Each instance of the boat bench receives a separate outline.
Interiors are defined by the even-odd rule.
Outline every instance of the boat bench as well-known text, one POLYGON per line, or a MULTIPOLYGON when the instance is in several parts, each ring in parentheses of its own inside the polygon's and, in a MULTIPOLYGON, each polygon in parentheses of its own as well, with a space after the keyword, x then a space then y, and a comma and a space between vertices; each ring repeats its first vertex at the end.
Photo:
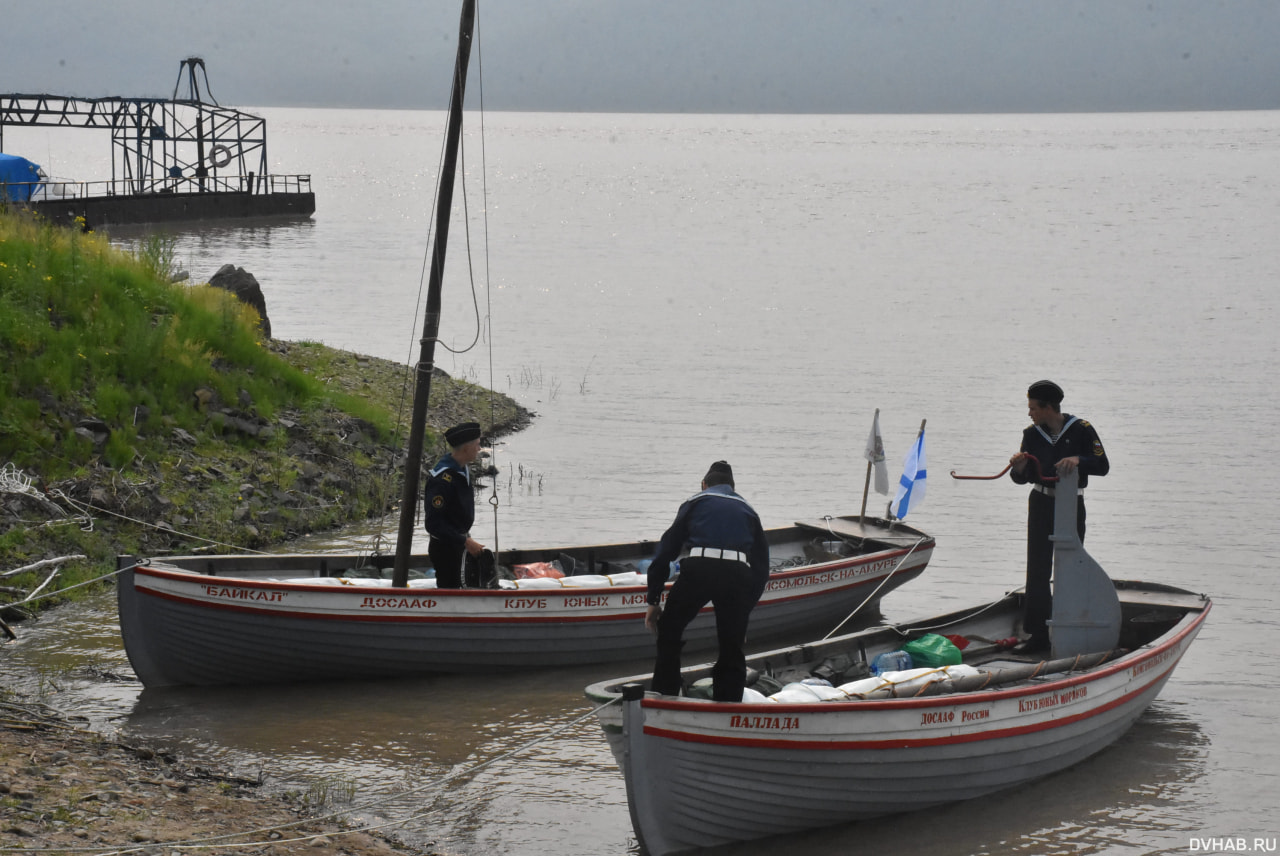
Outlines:
POLYGON ((874 520, 863 521, 845 518, 829 518, 794 522, 796 526, 803 529, 844 538, 856 539, 860 541, 870 540, 893 546, 910 547, 918 542, 922 536, 912 531, 894 531, 884 528, 882 520, 878 526, 874 520))

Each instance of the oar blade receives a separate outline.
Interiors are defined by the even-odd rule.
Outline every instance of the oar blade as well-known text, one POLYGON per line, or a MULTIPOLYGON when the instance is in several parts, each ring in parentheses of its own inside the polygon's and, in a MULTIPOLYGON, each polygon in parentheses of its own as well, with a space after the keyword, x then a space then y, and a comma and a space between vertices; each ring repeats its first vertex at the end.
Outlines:
POLYGON ((1121 627, 1121 608, 1114 584, 1099 563, 1085 551, 1076 530, 1078 473, 1074 472, 1061 476, 1056 488, 1054 549, 1053 606, 1050 633, 1052 655, 1054 659, 1113 649, 1117 646, 1121 627))

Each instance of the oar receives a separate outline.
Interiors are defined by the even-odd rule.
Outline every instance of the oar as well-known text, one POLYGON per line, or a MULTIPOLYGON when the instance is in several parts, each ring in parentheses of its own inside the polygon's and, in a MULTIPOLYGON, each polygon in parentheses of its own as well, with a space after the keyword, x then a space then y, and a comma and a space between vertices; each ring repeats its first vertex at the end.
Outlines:
MULTIPOLYGON (((1012 467, 1012 461, 996 474, 988 476, 976 475, 960 475, 954 470, 950 471, 951 478, 959 480, 993 480, 998 479, 1005 475, 1012 467)), ((1036 473, 1041 482, 1054 482, 1058 481, 1058 476, 1045 477, 1040 475, 1042 471, 1040 465, 1039 460, 1033 456, 1029 456, 1029 463, 1035 467, 1036 473)))
POLYGON ((1002 477, 1011 469, 1012 465, 1011 463, 996 474, 988 476, 976 475, 960 475, 954 470, 950 471, 951 478, 959 480, 994 480, 1002 477))
POLYGON ((1048 675, 1092 668, 1129 652, 1119 648, 1031 663, 1018 664, 990 670, 979 669, 978 674, 957 678, 928 681, 915 688, 911 688, 921 677, 900 682, 908 688, 902 695, 898 695, 898 686, 894 684, 878 687, 866 693, 851 694, 849 701, 902 697, 919 697, 982 691, 993 687, 1048 675))

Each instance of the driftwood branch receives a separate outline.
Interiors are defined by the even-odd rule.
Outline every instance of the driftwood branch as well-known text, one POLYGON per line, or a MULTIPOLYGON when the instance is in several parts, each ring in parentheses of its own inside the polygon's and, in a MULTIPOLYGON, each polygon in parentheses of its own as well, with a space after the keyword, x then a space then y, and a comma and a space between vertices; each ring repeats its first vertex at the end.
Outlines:
MULTIPOLYGON (((21 599, 12 604, 6 604, 0 605, 0 613, 7 611, 17 615, 27 615, 22 610, 18 609, 18 605, 29 602, 51 583, 61 570, 61 565, 57 564, 50 572, 43 582, 30 592, 14 587, 0 586, 0 593, 9 594, 21 599)), ((54 563, 60 563, 74 559, 84 559, 83 555, 76 555, 41 561, 11 572, 0 575, 0 578, 6 577, 44 567, 54 563)), ((12 640, 17 638, 11 627, 0 616, 0 633, 12 640)))
POLYGON ((8 571, 0 572, 0 579, 8 578, 14 576, 24 573, 34 571, 50 565, 55 565, 74 560, 83 560, 87 557, 81 554, 76 554, 61 557, 42 560, 29 565, 8 571))
POLYGON ((55 567, 49 574, 43 582, 28 594, 25 600, 29 601, 50 584, 60 571, 61 567, 55 567))

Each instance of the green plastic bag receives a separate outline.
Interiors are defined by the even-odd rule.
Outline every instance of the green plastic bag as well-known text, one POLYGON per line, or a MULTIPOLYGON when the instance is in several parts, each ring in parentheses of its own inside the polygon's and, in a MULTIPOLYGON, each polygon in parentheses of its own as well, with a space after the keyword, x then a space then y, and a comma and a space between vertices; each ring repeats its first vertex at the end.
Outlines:
POLYGON ((962 656, 960 651, 955 644, 943 636, 936 634, 927 634, 919 638, 908 642, 902 646, 902 650, 907 651, 911 656, 913 664, 917 667, 928 667, 935 668, 950 665, 961 664, 962 656))

